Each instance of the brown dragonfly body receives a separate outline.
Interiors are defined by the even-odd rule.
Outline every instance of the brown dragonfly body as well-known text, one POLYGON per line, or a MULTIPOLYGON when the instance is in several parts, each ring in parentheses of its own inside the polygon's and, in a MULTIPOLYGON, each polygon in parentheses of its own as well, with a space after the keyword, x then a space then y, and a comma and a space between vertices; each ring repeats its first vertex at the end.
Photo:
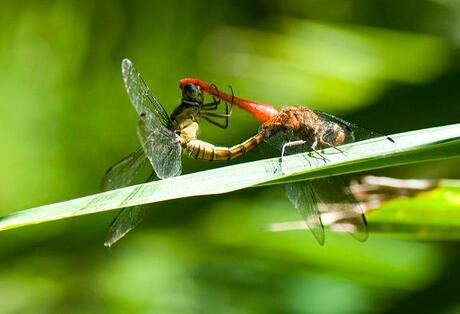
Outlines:
MULTIPOLYGON (((377 137, 381 135, 327 113, 303 107, 286 107, 279 110, 271 105, 236 97, 219 91, 215 86, 194 78, 186 78, 179 81, 180 88, 191 84, 200 87, 202 92, 206 93, 235 105, 249 113, 261 123, 259 131, 255 136, 244 142, 244 149, 239 145, 228 148, 220 148, 213 151, 214 147, 210 145, 208 151, 201 152, 204 148, 197 149, 192 156, 201 157, 206 157, 210 160, 215 160, 213 157, 217 151, 230 159, 254 148, 263 141, 269 142, 281 150, 281 165, 284 155, 312 151, 326 162, 325 154, 331 153, 321 151, 326 148, 331 148, 340 153, 344 153, 340 145, 377 137)), ((299 210, 307 226, 320 244, 324 244, 324 234, 323 217, 327 219, 329 212, 321 213, 320 208, 327 204, 337 204, 338 210, 347 212, 347 219, 340 225, 357 239, 364 242, 367 238, 367 223, 361 206, 350 192, 348 186, 339 178, 329 178, 302 182, 292 182, 285 185, 286 195, 294 207, 299 210)), ((393 138, 387 137, 388 143, 394 144, 393 138)))
POLYGON ((306 144, 314 150, 329 147, 334 147, 343 143, 346 137, 346 132, 341 126, 333 122, 325 121, 318 116, 314 111, 304 107, 287 107, 280 110, 278 114, 262 124, 260 131, 255 135, 242 143, 231 147, 218 147, 206 142, 197 139, 187 140, 189 137, 181 142, 182 146, 192 158, 211 161, 220 161, 231 160, 242 155, 256 147, 264 141, 268 140, 272 137, 281 132, 291 132, 293 136, 301 140, 285 143, 285 146, 293 146, 306 144))

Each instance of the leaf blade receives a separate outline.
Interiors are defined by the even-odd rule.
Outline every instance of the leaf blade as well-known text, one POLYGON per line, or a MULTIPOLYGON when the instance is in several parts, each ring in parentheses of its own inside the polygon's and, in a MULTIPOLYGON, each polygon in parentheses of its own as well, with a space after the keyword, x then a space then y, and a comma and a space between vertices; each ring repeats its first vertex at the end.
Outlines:
POLYGON ((299 154, 285 157, 282 170, 278 158, 267 159, 200 172, 105 192, 63 202, 41 206, 0 217, 0 231, 43 222, 127 207, 186 197, 225 193, 249 187, 283 183, 318 178, 398 165, 460 156, 460 124, 444 126, 391 135, 398 145, 390 145, 386 137, 377 138, 344 146, 348 154, 332 154, 332 150, 325 150, 329 160, 327 164, 318 165, 318 160, 305 154, 299 154))

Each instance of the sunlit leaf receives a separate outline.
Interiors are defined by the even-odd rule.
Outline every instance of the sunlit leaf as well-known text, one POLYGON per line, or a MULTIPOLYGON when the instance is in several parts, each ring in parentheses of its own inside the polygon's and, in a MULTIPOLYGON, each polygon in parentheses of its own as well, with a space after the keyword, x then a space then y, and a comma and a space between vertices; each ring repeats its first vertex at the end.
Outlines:
POLYGON ((11 214, 0 218, 0 231, 38 223, 121 208, 192 196, 225 193, 254 186, 283 183, 337 175, 404 164, 455 157, 460 155, 460 124, 446 126, 391 135, 395 143, 390 142, 387 137, 376 138, 343 146, 340 148, 346 153, 341 153, 334 149, 325 149, 323 153, 327 158, 326 162, 307 153, 285 157, 281 167, 280 158, 268 159, 210 170, 119 189, 63 202, 38 207, 11 214))

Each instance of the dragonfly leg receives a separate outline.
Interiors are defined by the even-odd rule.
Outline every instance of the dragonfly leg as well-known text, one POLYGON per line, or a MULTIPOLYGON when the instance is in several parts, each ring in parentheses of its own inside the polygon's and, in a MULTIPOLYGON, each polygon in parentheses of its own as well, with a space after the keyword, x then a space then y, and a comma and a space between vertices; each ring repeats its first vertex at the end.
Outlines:
POLYGON ((215 99, 215 97, 213 102, 201 105, 201 110, 205 111, 210 110, 216 110, 221 102, 219 99, 215 99))
MULTIPOLYGON (((229 124, 229 119, 232 113, 233 102, 229 105, 226 101, 225 104, 225 109, 226 107, 225 113, 217 113, 209 112, 207 111, 215 110, 217 109, 219 104, 220 104, 220 99, 216 99, 213 95, 214 102, 209 104, 202 105, 201 107, 202 115, 206 120, 215 125, 219 127, 224 129, 228 128, 229 124), (223 118, 225 118, 225 123, 221 123, 217 121, 210 118, 210 117, 223 118)), ((233 89, 232 91, 232 102, 233 100, 233 89)), ((214 88, 217 90, 216 86, 214 88)), ((218 95, 220 94, 217 91, 218 95)))
POLYGON ((318 140, 316 137, 312 145, 310 146, 313 152, 317 154, 325 163, 327 163, 328 159, 316 149, 316 148, 318 144, 318 140))
MULTIPOLYGON (((212 83, 211 87, 215 89, 215 91, 216 95, 212 95, 213 101, 212 103, 202 105, 202 109, 203 108, 206 110, 215 110, 221 102, 222 97, 221 97, 218 89, 216 85, 212 83)), ((234 93, 232 87, 229 85, 232 95, 230 103, 230 107, 234 106, 233 105, 234 99, 234 93)), ((228 104, 225 100, 225 102, 228 107, 228 104)))
POLYGON ((303 140, 296 140, 298 141, 293 141, 283 144, 281 152, 281 164, 283 164, 285 153, 286 148, 300 146, 305 144, 307 142, 303 140))
POLYGON ((218 89, 216 85, 214 84, 209 85, 214 89, 215 89, 217 95, 217 99, 213 94, 212 99, 213 97, 213 102, 201 105, 201 110, 216 110, 221 102, 220 94, 218 89))
POLYGON ((226 102, 226 113, 219 113, 207 112, 203 112, 201 113, 204 118, 204 119, 217 126, 224 129, 227 129, 229 125, 229 119, 231 115, 231 108, 229 112, 228 108, 228 104, 226 102), (217 121, 210 118, 210 117, 221 118, 225 118, 225 123, 221 123, 217 121))
POLYGON ((344 151, 340 149, 336 146, 327 142, 323 142, 323 144, 329 147, 334 149, 343 154, 345 154, 345 152, 344 151))
POLYGON ((207 114, 202 114, 203 118, 214 125, 224 129, 227 129, 229 125, 229 115, 223 114, 216 114, 216 113, 211 115, 211 113, 205 113, 207 114), (210 118, 210 116, 214 117, 225 118, 225 123, 221 123, 217 121, 210 118))

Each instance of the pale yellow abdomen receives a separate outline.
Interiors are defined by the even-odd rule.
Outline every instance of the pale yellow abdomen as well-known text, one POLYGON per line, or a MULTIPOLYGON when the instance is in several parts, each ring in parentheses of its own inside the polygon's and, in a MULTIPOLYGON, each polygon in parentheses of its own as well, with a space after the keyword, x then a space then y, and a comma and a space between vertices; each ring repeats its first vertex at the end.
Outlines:
POLYGON ((258 146, 264 139, 262 133, 259 133, 244 142, 231 147, 221 147, 199 140, 191 140, 185 144, 185 149, 190 156, 195 159, 205 160, 210 161, 220 161, 231 160, 242 155, 258 146))

